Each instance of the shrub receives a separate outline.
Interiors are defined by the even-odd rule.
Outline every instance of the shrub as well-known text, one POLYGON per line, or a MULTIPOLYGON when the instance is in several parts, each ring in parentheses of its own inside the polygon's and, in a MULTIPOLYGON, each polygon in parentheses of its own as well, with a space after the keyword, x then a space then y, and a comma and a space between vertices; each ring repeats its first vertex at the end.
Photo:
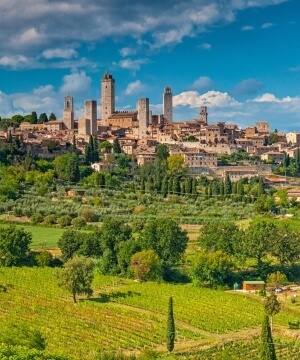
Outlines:
POLYGON ((62 227, 70 226, 72 222, 72 220, 71 216, 67 215, 64 215, 58 218, 58 224, 62 227))
POLYGON ((49 252, 45 250, 44 250, 40 252, 36 255, 36 260, 39 267, 51 266, 52 265, 53 255, 49 252))
POLYGON ((44 219, 44 223, 47 224, 52 225, 57 223, 57 216, 54 214, 51 214, 47 215, 44 219))
POLYGON ((97 216, 95 212, 92 208, 87 208, 83 209, 81 213, 81 217, 87 222, 93 222, 97 221, 97 216))
POLYGON ((86 227, 86 222, 84 218, 82 217, 77 217, 72 220, 72 224, 74 228, 78 229, 82 229, 85 225, 86 227))
POLYGON ((43 216, 41 214, 37 213, 33 214, 30 218, 30 221, 34 224, 42 223, 43 221, 43 216))

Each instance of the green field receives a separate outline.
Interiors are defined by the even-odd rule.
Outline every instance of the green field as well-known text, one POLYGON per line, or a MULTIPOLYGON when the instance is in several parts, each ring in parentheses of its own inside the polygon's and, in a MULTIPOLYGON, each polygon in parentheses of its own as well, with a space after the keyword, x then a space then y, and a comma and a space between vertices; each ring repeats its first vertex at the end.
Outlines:
MULTIPOLYGON (((0 292, 0 320, 2 325, 13 322, 26 321, 41 331, 47 339, 47 347, 49 351, 66 355, 73 355, 77 359, 94 359, 98 351, 123 351, 138 354, 146 348, 166 353, 165 337, 168 301, 170 295, 174 298, 174 313, 177 333, 175 351, 185 357, 192 350, 226 341, 233 338, 237 339, 258 336, 262 315, 262 299, 256 295, 248 295, 197 288, 191 285, 177 285, 150 283, 137 283, 131 280, 96 275, 94 282, 94 296, 88 299, 83 298, 74 306, 70 295, 57 286, 57 276, 60 269, 22 267, 24 268, 2 268, 0 272, 0 284, 6 285, 6 292, 0 292)), ((283 311, 275 317, 276 328, 287 328, 288 321, 296 321, 300 315, 298 308, 287 308, 283 307, 283 311)))
MULTIPOLYGON (((52 227, 51 228, 24 224, 16 224, 15 226, 19 228, 24 228, 24 229, 32 234, 32 239, 31 248, 36 249, 44 248, 45 249, 53 249, 57 247, 57 244, 58 240, 61 236, 65 230, 65 229, 56 228, 52 227)), ((1 232, 1 228, 7 227, 10 225, 4 224, 0 224, 0 230, 1 232)))

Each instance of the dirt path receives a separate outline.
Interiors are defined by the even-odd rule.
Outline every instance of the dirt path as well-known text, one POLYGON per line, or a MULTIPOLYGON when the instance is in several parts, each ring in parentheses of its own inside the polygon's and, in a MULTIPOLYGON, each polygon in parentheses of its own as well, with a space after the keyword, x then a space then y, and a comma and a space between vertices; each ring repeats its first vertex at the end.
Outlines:
MULTIPOLYGON (((183 337, 179 337, 176 342, 176 351, 189 351, 195 349, 206 349, 216 345, 225 343, 229 341, 236 340, 250 339, 260 334, 261 328, 260 326, 253 328, 244 329, 226 333, 219 334, 207 331, 192 325, 181 320, 176 320, 176 326, 180 329, 186 329, 191 331, 204 337, 200 339, 187 339, 183 337)), ((154 315, 159 318, 166 319, 166 314, 161 313, 129 305, 119 303, 114 301, 109 303, 111 306, 120 308, 133 310, 139 313, 150 315, 154 315)), ((158 345, 155 350, 161 352, 166 350, 166 345, 158 345)))

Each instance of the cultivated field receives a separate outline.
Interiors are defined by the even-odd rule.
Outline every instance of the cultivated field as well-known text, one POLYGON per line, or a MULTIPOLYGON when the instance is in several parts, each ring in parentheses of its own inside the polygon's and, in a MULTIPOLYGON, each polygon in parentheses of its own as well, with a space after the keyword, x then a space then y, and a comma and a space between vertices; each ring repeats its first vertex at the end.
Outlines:
MULTIPOLYGON (((197 288, 191 285, 178 285, 146 283, 139 283, 129 280, 97 275, 94 282, 94 296, 87 300, 83 298, 77 305, 73 304, 71 296, 57 286, 57 276, 59 269, 41 268, 2 268, 0 274, 0 283, 6 287, 6 291, 0 293, 0 318, 1 324, 24 321, 36 326, 46 337, 48 350, 66 355, 74 355, 78 359, 93 359, 98 351, 121 351, 138 354, 145 349, 151 349, 166 352, 165 340, 168 299, 170 295, 174 298, 174 311, 177 333, 175 351, 185 356, 196 349, 232 339, 243 339, 259 335, 262 312, 262 301, 259 297, 197 288)), ((275 317, 275 324, 278 329, 287 327, 288 321, 296 321, 300 315, 300 311, 295 307, 290 309, 283 307, 283 311, 275 317)))

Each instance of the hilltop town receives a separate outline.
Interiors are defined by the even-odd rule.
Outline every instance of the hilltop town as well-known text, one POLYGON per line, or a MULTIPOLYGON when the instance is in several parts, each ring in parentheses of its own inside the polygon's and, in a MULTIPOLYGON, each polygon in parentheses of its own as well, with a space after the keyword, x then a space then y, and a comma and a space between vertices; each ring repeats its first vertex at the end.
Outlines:
MULTIPOLYGON (((0 138, 2 143, 7 141, 8 136, 18 137, 26 151, 43 158, 50 158, 65 152, 71 144, 75 143, 76 148, 83 153, 91 135, 100 142, 107 141, 111 143, 117 138, 124 153, 135 156, 138 166, 155 159, 156 144, 166 144, 169 148, 171 154, 181 154, 189 169, 189 173, 194 175, 211 174, 224 177, 227 172, 234 181, 242 177, 250 177, 260 175, 271 174, 271 164, 281 164, 287 158, 292 159, 297 157, 300 140, 300 132, 281 133, 276 131, 271 134, 268 121, 256 121, 252 127, 241 128, 237 125, 218 122, 210 125, 207 106, 200 106, 198 118, 180 122, 173 121, 172 89, 168 86, 163 89, 163 114, 152 114, 149 108, 149 98, 138 98, 136 109, 128 111, 116 111, 115 79, 106 71, 101 80, 101 92, 100 99, 102 112, 101 119, 97 119, 97 100, 85 100, 83 117, 75 119, 74 108, 74 100, 71 95, 64 98, 63 118, 59 120, 52 120, 38 124, 26 121, 22 121, 17 127, 9 127, 7 131, 1 131, 0 138), (218 162, 222 154, 230 154, 245 152, 256 161, 247 161, 242 164, 232 164, 229 168, 218 162), (49 142, 56 145, 49 150, 49 142)), ((105 163, 92 164, 95 170, 105 170, 105 163)))

